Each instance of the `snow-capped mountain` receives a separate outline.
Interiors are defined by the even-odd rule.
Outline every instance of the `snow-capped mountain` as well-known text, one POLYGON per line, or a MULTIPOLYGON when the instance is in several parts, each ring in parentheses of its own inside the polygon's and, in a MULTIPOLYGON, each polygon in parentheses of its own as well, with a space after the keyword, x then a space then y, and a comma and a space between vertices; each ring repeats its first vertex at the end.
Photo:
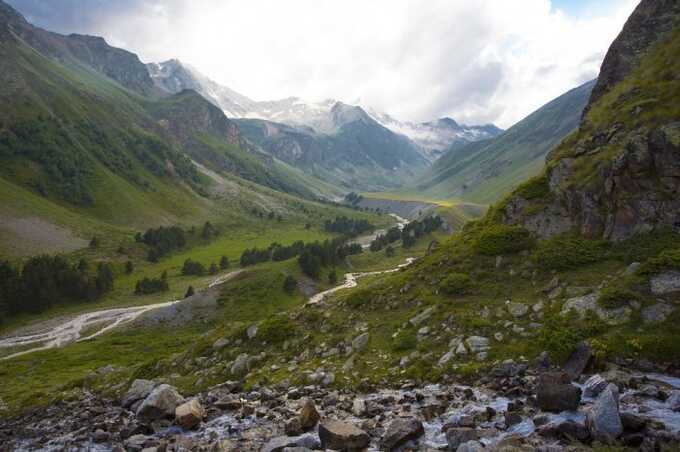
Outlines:
POLYGON ((453 119, 446 117, 433 121, 420 123, 400 121, 385 113, 377 111, 371 108, 366 108, 367 113, 381 124, 392 131, 406 136, 422 148, 430 161, 434 161, 446 151, 452 147, 461 146, 471 142, 492 138, 504 131, 492 124, 477 126, 470 126, 458 123, 453 119))
POLYGON ((223 110, 228 117, 259 119, 302 128, 311 128, 315 132, 321 134, 335 134, 343 124, 351 122, 361 118, 365 121, 370 118, 390 131, 408 138, 412 141, 425 159, 431 162, 435 160, 450 148, 493 137, 503 132, 494 125, 474 126, 461 125, 449 117, 430 122, 418 123, 400 121, 387 114, 365 106, 348 105, 333 99, 328 99, 318 102, 309 102, 296 97, 267 101, 255 101, 215 82, 185 63, 174 59, 159 63, 151 63, 146 66, 156 86, 162 90, 171 94, 175 94, 185 89, 192 89, 223 110))

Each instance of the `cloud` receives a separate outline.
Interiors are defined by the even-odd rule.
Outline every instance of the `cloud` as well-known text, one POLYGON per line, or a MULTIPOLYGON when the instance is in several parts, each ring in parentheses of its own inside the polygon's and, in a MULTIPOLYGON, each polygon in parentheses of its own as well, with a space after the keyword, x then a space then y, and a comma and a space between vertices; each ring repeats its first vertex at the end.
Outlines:
POLYGON ((350 103, 360 98, 361 102, 405 120, 427 120, 448 115, 467 124, 493 122, 506 128, 563 92, 597 76, 602 57, 639 0, 598 1, 598 8, 580 8, 588 12, 577 16, 567 14, 547 0, 429 0, 425 2, 413 0, 300 0, 290 1, 266 0, 88 0, 9 0, 35 23, 62 32, 76 32, 103 35, 110 43, 138 53, 144 62, 180 58, 215 80, 257 100, 281 98, 294 95, 313 100, 336 98, 350 103))

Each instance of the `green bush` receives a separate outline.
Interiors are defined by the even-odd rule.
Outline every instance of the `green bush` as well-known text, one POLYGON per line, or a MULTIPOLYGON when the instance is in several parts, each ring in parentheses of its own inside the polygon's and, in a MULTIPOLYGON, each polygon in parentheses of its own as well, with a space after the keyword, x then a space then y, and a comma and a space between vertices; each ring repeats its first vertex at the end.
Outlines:
POLYGON ((608 309, 614 309, 626 306, 628 302, 638 300, 639 298, 638 294, 628 289, 617 287, 608 287, 603 289, 598 298, 598 304, 602 307, 608 309))
POLYGON ((481 254, 491 256, 516 253, 523 250, 528 249, 532 246, 533 242, 531 235, 529 231, 519 226, 511 226, 500 224, 496 224, 488 226, 481 230, 475 242, 475 249, 481 254))
POLYGON ((276 317, 271 317, 262 322, 258 328, 257 337, 258 338, 271 344, 279 344, 295 335, 296 327, 295 323, 286 316, 274 316, 276 317))
POLYGON ((545 321, 542 328, 539 331, 537 341, 541 349, 547 351, 552 359, 558 363, 564 363, 576 347, 577 344, 583 339, 581 331, 572 326, 572 322, 568 318, 558 317, 553 317, 545 321))
POLYGON ((656 257, 650 259, 642 265, 638 270, 638 274, 646 275, 650 275, 669 270, 676 270, 680 269, 680 249, 665 250, 656 257))
POLYGON ((604 259, 606 257, 607 243, 601 240, 590 240, 574 235, 560 235, 546 240, 540 241, 532 256, 532 260, 541 268, 553 270, 564 270, 573 269, 585 265, 594 263, 604 259))
POLYGON ((394 351, 398 352, 411 350, 415 349, 417 345, 417 341, 416 332, 412 330, 408 330, 399 333, 393 340, 392 347, 394 351))
POLYGON ((441 283, 441 290, 450 295, 462 295, 468 292, 472 286, 472 282, 469 276, 465 274, 461 273, 450 273, 441 283))
POLYGON ((546 175, 539 175, 527 181, 521 185, 515 190, 514 194, 520 196, 526 200, 543 199, 550 195, 550 187, 546 175))

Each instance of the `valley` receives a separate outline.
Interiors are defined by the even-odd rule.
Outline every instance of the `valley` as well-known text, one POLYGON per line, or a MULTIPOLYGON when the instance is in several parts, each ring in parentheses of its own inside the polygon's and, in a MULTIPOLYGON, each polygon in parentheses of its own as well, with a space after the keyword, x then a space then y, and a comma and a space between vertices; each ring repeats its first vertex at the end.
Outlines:
MULTIPOLYGON (((597 79, 579 74, 577 85, 505 129, 480 120, 478 124, 446 116, 404 121, 361 100, 254 99, 217 82, 181 59, 143 60, 97 36, 49 32, 0 0, 0 293, 0 450, 211 451, 299 452, 317 450, 460 451, 667 451, 680 449, 680 62, 680 5, 672 0, 641 0, 604 56, 597 79)), ((461 107, 461 118, 478 117, 461 107)))

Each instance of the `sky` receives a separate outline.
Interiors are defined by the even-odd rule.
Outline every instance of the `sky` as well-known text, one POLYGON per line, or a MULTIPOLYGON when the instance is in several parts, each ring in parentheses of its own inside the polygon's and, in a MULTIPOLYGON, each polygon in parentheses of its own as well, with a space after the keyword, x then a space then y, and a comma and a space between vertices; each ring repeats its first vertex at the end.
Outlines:
POLYGON ((61 33, 79 33, 103 36, 110 44, 130 50, 147 63, 176 58, 188 63, 215 81, 258 101, 296 96, 312 101, 332 98, 375 108, 402 120, 425 121, 447 116, 468 124, 493 123, 505 129, 559 95, 597 76, 604 54, 639 0, 220 0, 6 0, 36 25, 61 33))

